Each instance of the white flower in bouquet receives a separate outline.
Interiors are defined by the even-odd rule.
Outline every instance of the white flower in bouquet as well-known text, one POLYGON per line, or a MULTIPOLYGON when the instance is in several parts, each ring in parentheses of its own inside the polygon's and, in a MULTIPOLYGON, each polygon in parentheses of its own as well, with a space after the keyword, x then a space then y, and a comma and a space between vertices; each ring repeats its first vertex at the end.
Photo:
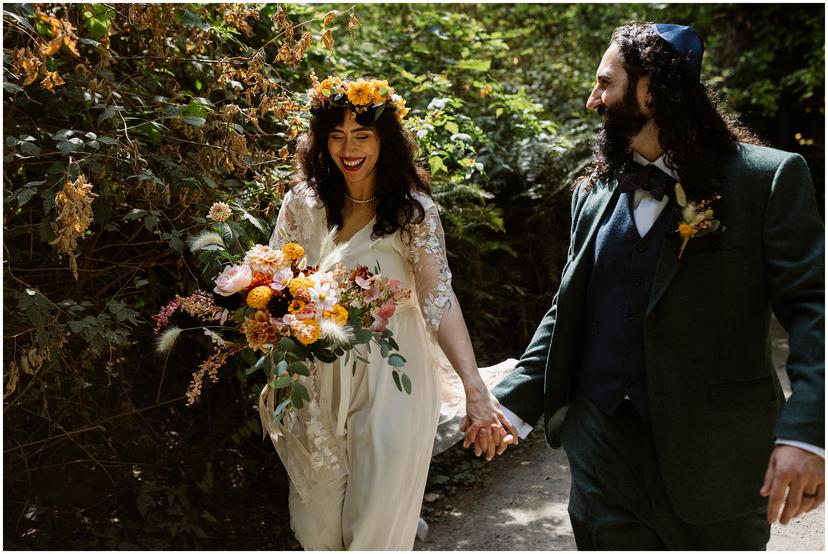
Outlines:
POLYGON ((263 273, 271 275, 282 269, 289 264, 284 253, 280 250, 274 250, 267 245, 257 244, 247 252, 243 263, 250 266, 254 272, 263 273))
POLYGON ((273 280, 270 285, 271 289, 275 290, 280 291, 287 287, 289 282, 293 277, 293 272, 290 267, 286 267, 279 270, 273 274, 273 280))
POLYGON ((339 300, 339 289, 338 285, 333 279, 331 274, 326 274, 316 273, 309 276, 310 280, 313 282, 313 286, 309 287, 307 290, 312 302, 316 305, 316 309, 320 315, 323 310, 332 310, 339 300))

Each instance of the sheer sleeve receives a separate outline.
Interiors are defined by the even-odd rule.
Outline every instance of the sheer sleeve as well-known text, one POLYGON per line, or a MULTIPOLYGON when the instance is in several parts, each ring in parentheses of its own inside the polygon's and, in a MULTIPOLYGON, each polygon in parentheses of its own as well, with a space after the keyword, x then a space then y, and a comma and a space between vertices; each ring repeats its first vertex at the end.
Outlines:
POLYGON ((409 259, 414 272, 416 292, 422 313, 429 330, 435 333, 439 331, 440 325, 446 313, 456 301, 451 285, 451 273, 447 263, 443 228, 435 205, 430 201, 426 206, 425 217, 422 222, 413 226, 411 248, 409 252, 409 259))
POLYGON ((510 359, 490 367, 478 368, 469 333, 459 304, 451 286, 452 276, 447 263, 444 233, 436 207, 431 199, 421 195, 419 199, 425 210, 425 219, 412 229, 412 241, 408 256, 413 269, 416 294, 429 332, 432 361, 441 378, 441 401, 440 416, 432 454, 437 455, 462 439, 464 435, 460 428, 465 412, 466 393, 464 383, 479 380, 488 388, 494 387, 515 369, 516 360, 510 359))
POLYGON ((315 204, 315 200, 309 196, 309 188, 303 184, 299 184, 285 194, 282 204, 277 217, 277 221, 269 242, 269 247, 274 248, 287 242, 295 242, 305 245, 312 233, 312 221, 308 208, 315 204))
POLYGON ((424 220, 412 228, 411 263, 413 268, 416 293, 427 328, 435 336, 440 347, 453 368, 463 380, 472 372, 477 372, 476 360, 467 328, 458 302, 451 286, 451 273, 447 262, 444 233, 436 207, 430 198, 421 196, 421 203, 425 209, 424 220))

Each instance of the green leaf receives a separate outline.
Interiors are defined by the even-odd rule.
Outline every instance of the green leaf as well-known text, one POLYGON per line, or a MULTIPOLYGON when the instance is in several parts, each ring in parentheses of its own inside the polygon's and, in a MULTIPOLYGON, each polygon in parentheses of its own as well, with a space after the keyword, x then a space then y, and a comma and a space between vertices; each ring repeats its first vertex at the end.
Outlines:
MULTIPOLYGON (((102 113, 98 116, 97 121, 99 124, 106 120, 111 118, 124 109, 124 106, 111 105, 106 107, 102 113)), ((99 139, 101 142, 105 142, 103 140, 99 139)))
POLYGON ((455 134, 459 132, 459 127, 456 122, 451 121, 449 121, 445 123, 444 128, 449 132, 453 134, 455 134))
POLYGON ((13 19, 19 24, 27 29, 32 32, 35 32, 35 30, 29 21, 24 17, 11 11, 3 10, 3 17, 9 17, 13 19))
POLYGON ((23 91, 23 87, 13 83, 7 81, 3 83, 4 91, 10 94, 14 94, 23 91))
POLYGON ((245 372, 246 375, 249 375, 253 373, 258 369, 260 368, 266 358, 265 357, 261 357, 257 359, 257 361, 252 366, 248 368, 245 372))
POLYGON ((162 233, 162 238, 168 241, 171 247, 175 250, 179 252, 183 252, 186 247, 185 243, 181 240, 182 232, 174 229, 172 233, 162 233))
POLYGON ((202 117, 194 116, 184 116, 183 118, 184 122, 190 125, 197 127, 201 127, 206 123, 206 119, 202 117))
POLYGON ((190 10, 186 9, 179 12, 181 15, 181 23, 186 27, 197 28, 203 31, 211 31, 211 26, 203 21, 202 21, 200 17, 190 10))
POLYGON ((282 375, 275 380, 270 382, 271 388, 278 390, 278 389, 285 388, 289 386, 294 382, 290 375, 282 375))
POLYGON ((16 199, 19 207, 21 207, 28 203, 39 191, 35 188, 23 188, 18 191, 16 195, 16 199))
POLYGON ((41 151, 40 147, 33 143, 29 142, 22 142, 19 146, 22 153, 29 155, 35 156, 40 155, 41 151))
POLYGON ((436 174, 440 171, 448 172, 448 170, 440 156, 431 156, 428 162, 432 175, 436 174))
POLYGON ((282 402, 276 407, 274 411, 273 418, 271 421, 271 427, 276 425, 281 422, 286 412, 286 408, 292 404, 292 400, 289 398, 282 402))
POLYGON ((296 361, 290 364, 289 369, 292 373, 297 374, 304 376, 310 376, 310 371, 306 364, 301 361, 296 361))
POLYGON ((277 375, 283 375, 287 373, 288 369, 288 363, 283 359, 278 361, 275 367, 276 376, 277 375))
POLYGON ((408 375, 404 373, 403 373, 401 377, 402 385, 406 393, 410 395, 412 391, 412 384, 408 375))
POLYGON ((334 363, 338 357, 329 350, 325 349, 317 349, 314 353, 322 362, 329 363, 334 363))
POLYGON ((88 9, 83 11, 83 20, 90 32, 90 36, 97 40, 102 38, 106 35, 110 22, 109 9, 106 5, 100 4, 87 4, 88 9))
POLYGON ((491 60, 480 60, 468 59, 466 60, 462 60, 455 66, 459 69, 462 69, 479 72, 484 72, 489 71, 491 64, 491 60))
POLYGON ((406 361, 404 357, 398 353, 394 353, 388 356, 388 361, 389 365, 399 368, 404 367, 406 361))
POLYGON ((151 214, 144 217, 144 225, 147 230, 151 230, 159 224, 159 218, 155 215, 151 214))
POLYGON ((302 359, 306 359, 306 354, 305 350, 292 339, 288 337, 281 337, 279 344, 279 350, 283 351, 283 352, 292 354, 295 358, 302 359))
POLYGON ((357 344, 366 344, 370 342, 373 338, 373 334, 370 330, 364 329, 360 329, 355 332, 355 335, 357 344))
POLYGON ((395 384, 398 390, 401 392, 403 391, 402 385, 401 385, 399 372, 397 370, 393 370, 392 372, 392 376, 395 384))
POLYGON ((302 384, 294 382, 290 400, 297 409, 301 409, 303 407, 304 401, 309 401, 310 397, 306 388, 302 384))
POLYGON ((81 147, 84 143, 78 139, 74 139, 74 141, 62 141, 57 144, 58 149, 60 150, 62 154, 67 155, 73 152, 75 152, 79 145, 76 141, 80 141, 81 147))

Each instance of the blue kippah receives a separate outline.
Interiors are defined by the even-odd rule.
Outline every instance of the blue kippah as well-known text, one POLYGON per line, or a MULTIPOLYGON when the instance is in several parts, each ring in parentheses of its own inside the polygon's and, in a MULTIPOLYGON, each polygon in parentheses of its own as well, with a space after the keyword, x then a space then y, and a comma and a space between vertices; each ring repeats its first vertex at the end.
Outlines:
POLYGON ((655 26, 657 33, 675 49, 681 56, 685 58, 689 66, 700 75, 702 58, 704 52, 704 48, 702 40, 695 30, 691 27, 683 25, 657 23, 655 26))

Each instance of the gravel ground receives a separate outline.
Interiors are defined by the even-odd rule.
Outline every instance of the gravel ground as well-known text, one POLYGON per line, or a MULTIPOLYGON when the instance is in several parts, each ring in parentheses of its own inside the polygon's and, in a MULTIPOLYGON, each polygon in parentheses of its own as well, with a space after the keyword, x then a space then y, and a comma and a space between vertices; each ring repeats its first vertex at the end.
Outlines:
MULTIPOLYGON (((546 445, 542 433, 534 432, 510 453, 494 460, 490 468, 474 486, 459 491, 451 497, 434 499, 429 505, 429 512, 443 515, 428 522, 430 527, 426 542, 416 542, 415 550, 575 550, 576 546, 567 514, 570 479, 568 463, 563 450, 553 450, 546 445)), ((801 517, 786 526, 773 525, 768 551, 824 551, 825 506, 801 517)), ((787 342, 784 330, 774 326, 774 359, 787 394, 789 390, 787 377, 781 369, 787 354, 787 342)))

